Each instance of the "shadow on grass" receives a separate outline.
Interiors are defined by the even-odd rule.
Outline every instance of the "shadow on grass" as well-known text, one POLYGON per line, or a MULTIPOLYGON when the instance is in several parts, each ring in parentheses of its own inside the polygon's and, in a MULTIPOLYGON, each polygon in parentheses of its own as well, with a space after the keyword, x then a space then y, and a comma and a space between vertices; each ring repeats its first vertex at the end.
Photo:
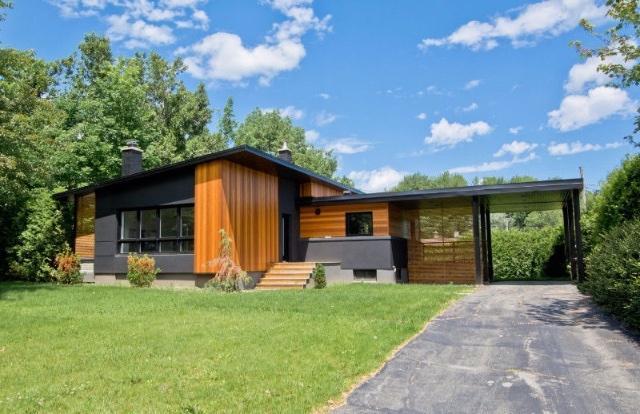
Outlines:
POLYGON ((0 300, 18 300, 22 296, 36 291, 45 290, 51 291, 60 289, 61 286, 48 283, 25 282, 21 281, 0 281, 0 300), (9 293, 14 294, 19 294, 14 297, 8 298, 9 293))

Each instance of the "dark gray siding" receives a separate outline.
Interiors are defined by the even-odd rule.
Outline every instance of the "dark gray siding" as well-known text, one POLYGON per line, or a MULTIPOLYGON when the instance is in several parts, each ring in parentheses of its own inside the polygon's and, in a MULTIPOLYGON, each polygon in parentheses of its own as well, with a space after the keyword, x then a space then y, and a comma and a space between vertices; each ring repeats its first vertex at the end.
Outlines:
MULTIPOLYGON (((127 256, 118 254, 117 249, 118 215, 119 211, 126 209, 165 206, 180 204, 192 204, 194 200, 194 166, 172 171, 168 174, 158 175, 151 178, 138 180, 121 185, 110 186, 96 191, 95 255, 94 270, 95 274, 106 274, 127 273, 127 256)), ((193 254, 153 254, 156 262, 162 273, 193 273, 193 254)))
POLYGON ((394 265, 398 269, 405 268, 407 264, 406 239, 386 236, 364 236, 358 237, 316 238, 302 239, 300 243, 300 252, 302 260, 324 262, 340 262, 343 269, 393 269, 394 265))
MULTIPOLYGON (((280 217, 283 214, 288 214, 291 216, 289 237, 290 243, 289 245, 290 249, 289 253, 290 261, 300 261, 299 246, 299 213, 297 205, 298 201, 299 186, 295 181, 280 177, 278 182, 279 200, 279 207, 280 217)), ((282 237, 281 221, 279 221, 279 237, 282 237)), ((282 257, 282 239, 279 246, 280 257, 282 257)))

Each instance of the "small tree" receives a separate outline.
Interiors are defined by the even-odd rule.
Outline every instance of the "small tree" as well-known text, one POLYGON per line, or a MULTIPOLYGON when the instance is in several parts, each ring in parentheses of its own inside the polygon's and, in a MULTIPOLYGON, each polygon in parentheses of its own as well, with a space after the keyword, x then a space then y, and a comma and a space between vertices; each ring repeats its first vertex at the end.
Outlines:
POLYGON ((160 271, 155 265, 155 260, 151 257, 147 255, 130 254, 128 258, 128 270, 127 277, 131 285, 138 287, 150 287, 160 271))
POLYGON ((319 263, 314 267, 313 274, 312 274, 315 284, 315 288, 318 289, 322 289, 326 287, 326 283, 325 268, 323 264, 319 263))
POLYGON ((218 267, 218 270, 212 279, 206 285, 210 287, 227 292, 232 292, 241 290, 252 280, 243 269, 233 261, 232 254, 232 241, 224 229, 220 229, 219 233, 221 239, 220 252, 219 257, 212 261, 213 265, 218 267))

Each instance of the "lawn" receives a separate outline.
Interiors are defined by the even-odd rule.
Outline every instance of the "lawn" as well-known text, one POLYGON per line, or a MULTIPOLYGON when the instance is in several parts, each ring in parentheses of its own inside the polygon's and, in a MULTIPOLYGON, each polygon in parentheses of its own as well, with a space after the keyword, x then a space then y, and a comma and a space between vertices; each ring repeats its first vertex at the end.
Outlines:
POLYGON ((209 291, 145 289, 83 285, 71 287, 12 283, 0 283, 0 412, 307 412, 324 407, 332 399, 336 399, 360 378, 380 366, 394 348, 420 330, 428 320, 470 288, 451 285, 386 285, 354 284, 297 292, 251 292, 239 294, 223 294, 209 291))

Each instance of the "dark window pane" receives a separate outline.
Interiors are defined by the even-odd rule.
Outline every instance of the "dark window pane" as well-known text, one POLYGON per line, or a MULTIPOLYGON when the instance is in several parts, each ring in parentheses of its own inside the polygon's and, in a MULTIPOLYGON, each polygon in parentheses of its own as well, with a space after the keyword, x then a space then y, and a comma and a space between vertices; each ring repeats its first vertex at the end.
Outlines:
POLYGON ((179 251, 178 246, 178 241, 161 241, 160 244, 160 251, 163 252, 177 252, 179 251))
POLYGON ((137 211, 123 211, 121 217, 121 238, 126 239, 135 239, 139 238, 139 225, 138 220, 137 211))
POLYGON ((124 243, 120 243, 120 253, 125 253, 123 254, 132 253, 137 253, 138 251, 138 243, 136 242, 122 242, 124 243))
POLYGON ((164 238, 169 237, 178 237, 178 212, 177 208, 171 208, 167 209, 160 209, 160 237, 164 238))
POLYGON ((192 240, 183 240, 181 243, 181 247, 182 247, 181 251, 184 252, 193 252, 194 248, 194 241, 192 240))
POLYGON ((141 210, 140 214, 141 228, 141 238, 156 238, 158 235, 157 217, 156 210, 141 210))
POLYGON ((194 211, 193 207, 182 207, 181 210, 181 237, 189 237, 193 236, 194 232, 194 211))
POLYGON ((153 252, 157 251, 157 242, 155 241, 142 241, 141 244, 141 252, 153 252))
POLYGON ((373 233, 373 223, 372 212, 362 212, 358 213, 347 213, 346 216, 347 236, 371 236, 373 233))
POLYGON ((377 270, 375 269, 354 269, 353 272, 355 281, 356 280, 376 280, 377 278, 377 270))

